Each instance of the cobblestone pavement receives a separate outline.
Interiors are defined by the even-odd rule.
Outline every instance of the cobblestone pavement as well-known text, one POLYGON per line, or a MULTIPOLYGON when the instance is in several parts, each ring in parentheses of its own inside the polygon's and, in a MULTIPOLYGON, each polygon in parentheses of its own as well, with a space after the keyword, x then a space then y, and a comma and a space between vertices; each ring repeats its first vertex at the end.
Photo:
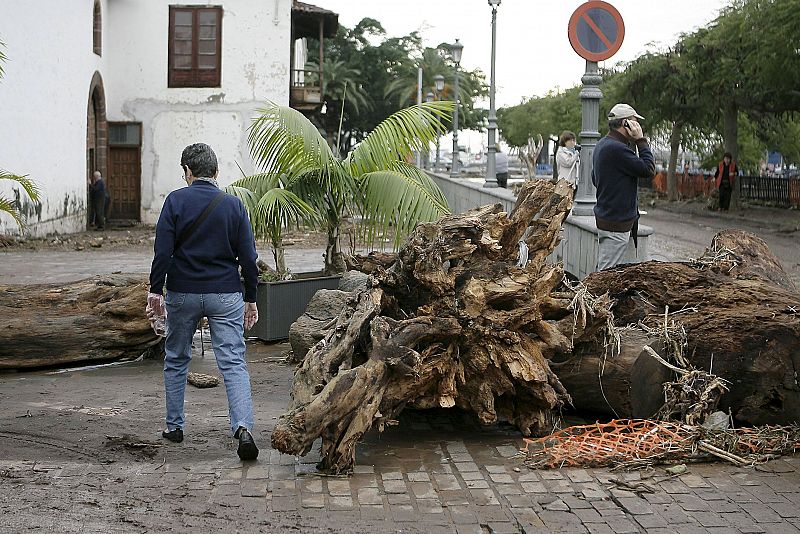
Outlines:
MULTIPOLYGON (((502 533, 532 532, 655 533, 717 533, 798 532, 800 524, 799 460, 794 458, 769 463, 765 471, 737 469, 717 464, 691 466, 688 474, 660 482, 648 480, 657 492, 641 496, 608 486, 608 478, 620 476, 605 470, 569 469, 530 472, 514 457, 519 442, 490 432, 469 437, 452 434, 447 425, 420 419, 401 435, 380 439, 373 436, 361 447, 360 462, 351 478, 317 477, 312 457, 294 458, 266 450, 259 461, 244 465, 235 461, 207 461, 195 463, 139 463, 104 465, 90 461, 61 463, 0 462, 0 487, 4 495, 2 531, 115 532, 147 532, 160 523, 159 530, 185 532, 198 528, 215 529, 236 525, 257 531, 324 531, 502 533)), ((626 480, 639 480, 639 473, 622 474, 626 480)))
MULTIPOLYGON (((688 532, 798 532, 800 524, 800 458, 789 457, 755 468, 739 468, 725 464, 690 464, 687 474, 670 478, 659 468, 646 481, 656 493, 638 495, 609 484, 609 479, 639 480, 642 473, 617 473, 604 469, 529 470, 518 455, 522 437, 509 425, 480 426, 470 414, 453 410, 403 413, 399 425, 381 434, 369 433, 358 447, 356 472, 349 478, 327 477, 316 474, 318 443, 306 457, 286 456, 268 448, 269 435, 286 402, 292 368, 287 364, 263 363, 264 350, 276 355, 287 346, 252 344, 248 350, 257 411, 257 437, 262 448, 260 460, 243 464, 235 457, 232 440, 224 433, 225 401, 223 388, 187 391, 187 435, 184 444, 173 445, 156 438, 163 404, 159 362, 142 362, 110 369, 79 371, 56 375, 43 374, 0 375, 0 394, 5 413, 0 416, 0 443, 6 442, 0 466, 0 532, 175 532, 239 530, 246 532, 407 532, 506 533, 529 532, 688 532), (122 452, 101 447, 107 433, 119 433, 114 421, 127 420, 135 437, 122 452), (67 422, 78 419, 84 426, 71 434, 67 422), (153 453, 144 454, 155 441, 153 453), (136 388, 133 394, 121 384, 136 388)), ((206 372, 213 368, 213 357, 193 360, 192 369, 206 372)))

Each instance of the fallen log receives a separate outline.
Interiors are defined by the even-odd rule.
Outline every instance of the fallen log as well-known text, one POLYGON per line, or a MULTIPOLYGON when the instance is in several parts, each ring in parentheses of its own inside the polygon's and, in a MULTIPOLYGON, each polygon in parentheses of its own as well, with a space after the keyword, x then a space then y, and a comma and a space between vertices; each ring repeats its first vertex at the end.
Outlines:
MULTIPOLYGON (((686 340, 683 354, 691 366, 711 373, 730 382, 730 390, 722 396, 719 406, 723 411, 731 411, 735 419, 748 425, 791 424, 800 421, 800 385, 796 374, 800 362, 800 296, 774 256, 759 237, 737 230, 726 230, 715 237, 710 248, 702 258, 690 263, 665 263, 653 262, 631 265, 591 274, 583 281, 591 293, 607 293, 614 302, 612 309, 616 325, 642 324, 654 330, 663 328, 665 310, 679 312, 668 319, 679 323, 685 332, 686 340)), ((629 418, 633 413, 619 414, 629 418)))
POLYGON ((543 435, 551 431, 560 409, 570 404, 570 396, 550 368, 546 358, 571 350, 573 339, 596 336, 606 321, 603 306, 587 306, 579 319, 571 309, 574 294, 558 292, 564 277, 561 267, 547 264, 545 258, 560 239, 560 227, 571 207, 573 191, 566 182, 531 181, 522 188, 514 211, 507 215, 499 204, 419 225, 397 255, 375 254, 350 264, 370 272, 369 288, 351 296, 326 336, 310 349, 295 373, 289 412, 281 417, 272 435, 272 447, 289 454, 305 454, 317 437, 322 437, 322 469, 336 474, 353 468, 355 442, 371 428, 392 425, 403 407, 459 407, 472 412, 486 425, 501 419, 514 423, 524 435, 543 435), (531 251, 530 263, 517 268, 518 243, 524 236, 531 251))
POLYGON ((794 371, 800 348, 800 298, 778 262, 758 237, 730 230, 719 234, 705 256, 691 263, 644 263, 593 274, 576 287, 565 281, 561 265, 548 265, 546 259, 558 241, 562 223, 571 206, 573 190, 564 182, 531 181, 522 186, 514 212, 506 214, 499 205, 487 206, 418 226, 397 254, 376 254, 348 260, 349 267, 370 273, 366 288, 351 294, 323 338, 308 351, 295 373, 289 412, 281 417, 272 435, 272 446, 288 454, 305 454, 317 438, 322 437, 321 469, 336 474, 352 469, 355 443, 371 428, 397 424, 396 416, 405 408, 459 407, 473 413, 485 425, 503 419, 516 425, 524 436, 549 435, 562 409, 569 406, 623 417, 650 417, 663 407, 663 384, 673 380, 672 370, 650 354, 668 358, 679 345, 690 366, 711 371, 732 384, 719 405, 742 421, 756 424, 793 422, 800 418, 800 392, 794 371), (529 247, 529 263, 518 268, 518 244, 523 238, 529 247), (681 337, 671 336, 663 321, 680 329, 681 337))
POLYGON ((126 274, 113 274, 100 276, 66 284, 0 285, 0 369, 21 369, 70 364, 87 361, 134 359, 149 351, 161 351, 160 338, 154 334, 144 313, 145 298, 148 284, 146 275, 126 274))

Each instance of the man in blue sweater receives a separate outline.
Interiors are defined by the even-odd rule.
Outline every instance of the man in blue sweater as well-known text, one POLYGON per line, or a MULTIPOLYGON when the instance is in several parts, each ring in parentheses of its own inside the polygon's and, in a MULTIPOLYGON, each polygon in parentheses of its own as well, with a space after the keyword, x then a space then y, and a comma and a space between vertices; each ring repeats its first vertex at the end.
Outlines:
POLYGON ((639 217, 637 191, 638 179, 654 176, 655 172, 654 156, 637 120, 644 120, 630 105, 621 103, 612 108, 608 116, 609 133, 598 142, 593 153, 592 181, 597 190, 597 200, 594 210, 599 239, 598 262, 598 270, 614 267, 620 263, 632 235, 635 243, 639 217))
POLYGON ((249 375, 245 359, 244 331, 252 327, 259 318, 256 303, 257 275, 255 242, 247 212, 240 200, 219 190, 216 180, 218 172, 217 157, 208 145, 197 143, 185 148, 180 159, 183 176, 189 186, 175 191, 167 196, 157 225, 148 299, 148 316, 152 318, 166 316, 166 329, 164 375, 166 399, 166 429, 162 434, 164 438, 178 443, 183 440, 184 414, 184 396, 193 335, 202 316, 208 318, 214 352, 219 369, 223 376, 228 399, 231 430, 235 439, 239 439, 238 454, 242 460, 255 460, 259 453, 252 435, 254 419, 249 375), (240 268, 244 283, 243 298, 240 268), (163 297, 165 278, 167 294, 163 297))

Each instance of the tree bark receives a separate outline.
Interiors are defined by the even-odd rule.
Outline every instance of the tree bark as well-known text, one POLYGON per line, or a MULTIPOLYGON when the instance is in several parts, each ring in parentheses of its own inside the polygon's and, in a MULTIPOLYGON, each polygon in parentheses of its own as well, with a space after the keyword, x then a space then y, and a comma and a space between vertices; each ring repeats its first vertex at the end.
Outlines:
POLYGON ((677 162, 683 130, 683 125, 682 121, 674 121, 670 138, 670 156, 667 173, 667 194, 669 202, 678 200, 678 193, 676 171, 677 162))
POLYGON ((0 361, 0 369, 21 369, 70 364, 87 361, 101 361, 136 358, 147 352, 161 351, 161 339, 155 335, 144 312, 148 284, 147 275, 116 274, 100 276, 66 284, 12 285, 0 285, 0 361))
POLYGON ((663 323, 666 306, 672 312, 683 310, 675 319, 685 327, 687 339, 684 355, 694 367, 710 372, 730 382, 730 391, 722 397, 720 409, 731 410, 736 419, 747 424, 791 424, 800 419, 800 389, 796 370, 800 364, 800 295, 778 270, 780 265, 761 239, 740 231, 729 230, 715 237, 714 244, 704 257, 693 264, 649 262, 591 274, 584 281, 591 292, 607 292, 615 303, 612 309, 617 325, 643 323, 657 329, 663 323))
POLYGON ((532 181, 522 186, 514 212, 506 214, 500 205, 482 207, 460 215, 444 217, 436 223, 420 223, 398 255, 375 255, 352 263, 370 267, 370 286, 349 301, 325 337, 308 352, 294 377, 289 412, 280 418, 272 437, 273 447, 290 454, 304 454, 318 436, 323 438, 321 468, 334 473, 349 471, 353 464, 355 442, 374 425, 383 430, 407 406, 423 408, 456 406, 473 412, 484 425, 503 419, 514 423, 524 435, 542 435, 550 431, 560 409, 570 403, 570 397, 548 365, 547 358, 571 350, 572 338, 595 337, 603 310, 591 308, 576 329, 570 309, 571 297, 556 290, 565 276, 560 266, 547 265, 545 258, 559 240, 561 225, 571 207, 573 190, 566 182, 532 181), (518 244, 524 234, 531 251, 529 264, 517 268, 518 244))
POLYGON ((629 330, 621 333, 621 344, 619 352, 606 351, 604 347, 589 343, 581 345, 564 361, 554 361, 551 366, 573 399, 573 406, 580 411, 612 415, 617 418, 650 418, 660 409, 664 402, 662 384, 671 378, 672 372, 648 354, 644 347, 649 346, 663 356, 663 348, 660 340, 639 330, 629 330))

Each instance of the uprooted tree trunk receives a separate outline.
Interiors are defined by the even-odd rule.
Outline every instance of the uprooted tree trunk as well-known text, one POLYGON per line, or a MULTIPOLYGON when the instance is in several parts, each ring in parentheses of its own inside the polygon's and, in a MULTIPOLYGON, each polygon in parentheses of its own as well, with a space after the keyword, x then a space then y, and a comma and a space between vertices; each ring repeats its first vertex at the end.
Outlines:
POLYGON ((456 406, 473 412, 487 425, 501 418, 513 423, 526 435, 543 435, 551 430, 559 409, 571 401, 546 359, 571 350, 573 338, 594 337, 605 324, 604 307, 584 307, 582 317, 576 317, 571 308, 574 295, 557 291, 564 277, 561 267, 547 264, 545 258, 558 242, 562 223, 572 204, 572 190, 566 182, 532 181, 523 186, 513 213, 507 215, 498 204, 419 225, 397 256, 375 255, 365 261, 365 269, 371 272, 370 287, 351 297, 326 337, 311 348, 294 376, 290 411, 281 418, 272 435, 272 446, 285 453, 305 454, 317 437, 323 437, 321 469, 336 473, 348 471, 354 463, 354 444, 375 424, 382 430, 407 406, 424 408, 456 406), (526 267, 517 267, 518 243, 524 234, 531 252, 526 267))
POLYGON ((652 356, 649 349, 668 355, 676 340, 660 334, 666 308, 668 321, 678 322, 687 342, 682 353, 695 368, 710 370, 731 382, 730 392, 723 394, 721 408, 729 407, 738 419, 755 424, 792 422, 800 418, 800 392, 794 370, 800 355, 800 296, 762 240, 742 232, 722 232, 705 256, 691 264, 649 262, 592 274, 578 287, 565 282, 561 267, 545 263, 559 239, 561 225, 572 204, 572 190, 566 182, 534 181, 522 186, 515 209, 509 216, 498 206, 488 206, 418 226, 398 255, 376 253, 356 260, 355 267, 370 274, 368 287, 352 295, 322 340, 309 350, 294 376, 291 405, 272 433, 272 446, 285 453, 305 455, 318 437, 322 437, 321 469, 338 474, 353 466, 355 444, 370 428, 391 425, 404 407, 459 407, 472 412, 486 425, 501 419, 514 423, 525 436, 549 433, 560 409, 568 405, 630 418, 653 415, 663 404, 663 385, 673 374, 652 356), (518 241, 525 237, 531 262, 518 268, 518 241))
MULTIPOLYGON (((719 408, 730 411, 737 420, 750 424, 789 424, 800 420, 800 386, 797 376, 800 365, 800 295, 762 239, 742 231, 726 230, 717 235, 703 257, 690 263, 670 263, 648 262, 591 274, 584 281, 591 293, 608 293, 614 303, 612 309, 617 326, 643 323, 653 332, 663 328, 665 310, 670 311, 669 321, 678 321, 685 332, 686 344, 682 353, 693 367, 712 373, 730 382, 729 391, 722 396, 719 408)), ((597 366, 585 365, 583 380, 597 382, 597 366)), ((578 397, 566 376, 559 375, 574 398, 578 397)), ((613 364, 625 365, 623 359, 613 364)), ((632 376, 634 367, 627 372, 632 376)))
POLYGON ((153 350, 160 351, 160 339, 154 334, 144 313, 145 297, 147 293, 147 275, 115 274, 96 277, 70 283, 27 285, 0 285, 0 369, 19 369, 68 364, 85 361, 131 359, 153 350))

